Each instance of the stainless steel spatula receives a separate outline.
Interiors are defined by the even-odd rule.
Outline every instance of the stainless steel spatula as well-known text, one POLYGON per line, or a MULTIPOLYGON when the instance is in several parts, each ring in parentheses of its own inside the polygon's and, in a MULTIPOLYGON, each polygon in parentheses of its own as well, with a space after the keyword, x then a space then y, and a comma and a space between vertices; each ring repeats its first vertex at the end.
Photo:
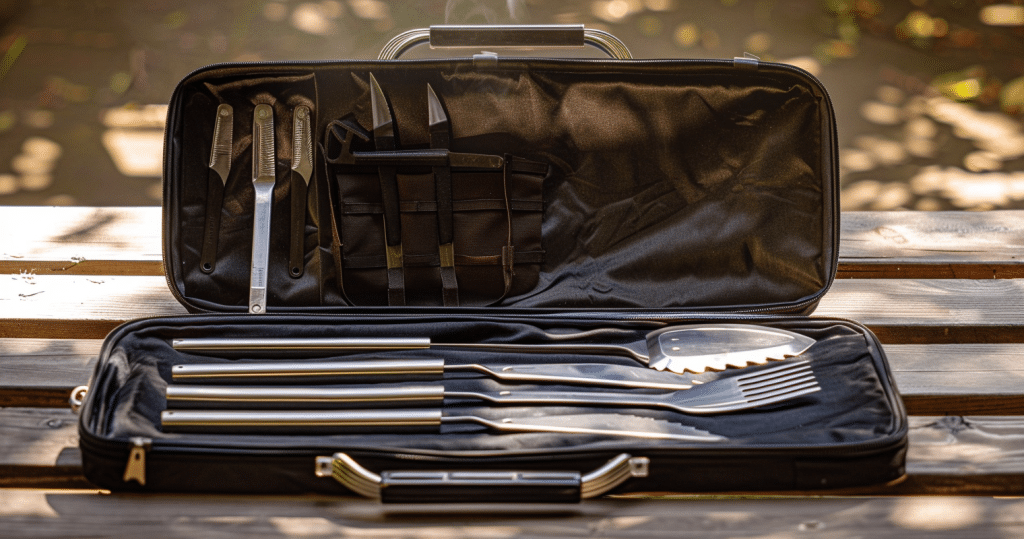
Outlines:
POLYGON ((624 356, 633 358, 653 369, 696 373, 765 363, 771 359, 783 359, 801 354, 815 343, 814 339, 782 329, 748 324, 696 324, 668 327, 649 333, 644 341, 621 344, 610 344, 587 342, 572 342, 571 335, 561 337, 564 342, 535 344, 497 343, 433 343, 427 338, 186 338, 173 340, 174 349, 198 353, 234 352, 299 351, 348 352, 438 348, 474 349, 493 352, 547 354, 558 353, 624 356))

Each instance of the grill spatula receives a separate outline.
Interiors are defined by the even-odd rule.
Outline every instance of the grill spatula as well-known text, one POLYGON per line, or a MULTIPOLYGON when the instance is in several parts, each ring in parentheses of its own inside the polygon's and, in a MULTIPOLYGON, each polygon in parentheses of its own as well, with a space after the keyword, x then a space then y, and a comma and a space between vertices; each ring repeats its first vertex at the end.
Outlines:
POLYGON ((741 368, 753 364, 763 364, 772 359, 783 359, 801 354, 814 344, 814 339, 782 329, 748 324, 695 324, 669 327, 650 332, 644 341, 621 344, 609 344, 589 342, 571 342, 571 336, 561 336, 564 342, 535 344, 499 343, 434 343, 428 338, 184 338, 173 340, 173 347, 178 350, 204 354, 223 352, 244 352, 249 353, 295 351, 349 352, 438 348, 447 349, 468 349, 512 353, 550 354, 557 353, 624 356, 630 357, 656 370, 699 373, 711 370, 719 371, 731 367, 741 368))

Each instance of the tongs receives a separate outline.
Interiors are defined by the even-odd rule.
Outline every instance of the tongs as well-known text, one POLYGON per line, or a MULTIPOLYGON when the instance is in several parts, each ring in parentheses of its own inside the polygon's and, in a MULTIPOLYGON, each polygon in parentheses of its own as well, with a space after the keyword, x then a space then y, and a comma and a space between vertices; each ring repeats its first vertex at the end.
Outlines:
POLYGON ((575 385, 640 389, 687 390, 692 384, 680 383, 679 375, 639 367, 600 363, 587 363, 525 364, 498 366, 478 364, 449 364, 444 358, 401 358, 356 360, 199 363, 173 365, 171 371, 173 382, 199 384, 337 384, 369 382, 443 380, 445 373, 477 373, 505 382, 575 385))
POLYGON ((531 417, 503 417, 497 420, 473 415, 446 415, 440 410, 425 409, 421 410, 269 411, 250 411, 168 410, 161 413, 162 429, 166 432, 232 434, 312 434, 317 435, 359 433, 439 432, 444 423, 471 423, 502 432, 517 432, 556 433, 626 437, 687 442, 725 442, 725 437, 677 423, 645 417, 622 414, 577 414, 531 417))

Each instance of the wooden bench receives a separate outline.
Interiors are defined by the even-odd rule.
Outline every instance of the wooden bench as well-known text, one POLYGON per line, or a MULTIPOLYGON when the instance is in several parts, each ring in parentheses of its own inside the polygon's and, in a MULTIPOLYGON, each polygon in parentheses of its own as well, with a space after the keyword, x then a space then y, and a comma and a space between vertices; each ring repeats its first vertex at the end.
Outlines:
POLYGON ((883 341, 913 422, 906 478, 895 484, 838 493, 794 493, 765 497, 619 497, 588 501, 578 506, 495 506, 435 507, 385 506, 353 498, 139 495, 101 495, 82 478, 74 414, 66 407, 71 388, 86 383, 102 338, 116 325, 133 318, 184 313, 167 289, 161 268, 160 208, 65 208, 3 207, 0 214, 0 386, 0 535, 30 536, 157 535, 248 537, 292 537, 386 535, 394 527, 411 537, 443 535, 555 537, 585 535, 644 537, 790 536, 805 533, 853 533, 872 538, 913 531, 929 537, 1024 536, 1024 494, 1024 218, 1024 210, 977 213, 858 212, 842 214, 839 276, 815 314, 851 318, 867 324, 883 341))

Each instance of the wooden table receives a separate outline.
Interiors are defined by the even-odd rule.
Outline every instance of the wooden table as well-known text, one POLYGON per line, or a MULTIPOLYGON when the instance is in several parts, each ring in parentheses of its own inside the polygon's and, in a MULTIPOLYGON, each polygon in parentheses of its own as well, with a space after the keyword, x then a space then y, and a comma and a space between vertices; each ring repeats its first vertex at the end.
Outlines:
POLYGON ((54 208, 0 207, 0 374, 0 536, 84 536, 359 537, 505 537, 523 535, 539 537, 831 537, 835 536, 1024 537, 1024 487, 1024 222, 1024 210, 977 213, 858 212, 842 214, 839 276, 815 315, 847 317, 866 323, 884 342, 912 421, 907 478, 896 484, 828 495, 741 497, 604 498, 573 506, 384 506, 353 498, 138 495, 99 493, 81 477, 75 415, 66 408, 71 388, 86 383, 101 340, 115 325, 133 318, 184 313, 167 290, 160 263, 160 208, 54 208))

